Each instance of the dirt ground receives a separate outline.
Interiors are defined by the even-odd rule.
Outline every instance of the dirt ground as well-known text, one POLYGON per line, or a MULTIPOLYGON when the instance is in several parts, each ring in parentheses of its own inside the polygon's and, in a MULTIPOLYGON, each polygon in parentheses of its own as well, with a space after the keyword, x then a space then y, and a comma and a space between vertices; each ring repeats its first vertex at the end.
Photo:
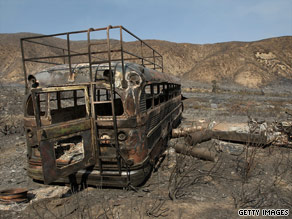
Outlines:
MULTIPOLYGON (((165 158, 160 165, 157 171, 153 172, 149 180, 141 187, 133 189, 97 188, 90 187, 72 194, 70 187, 58 185, 45 185, 33 181, 26 176, 26 150, 25 139, 22 127, 22 112, 23 88, 14 86, 2 86, 1 92, 0 117, 1 121, 0 164, 0 189, 17 188, 27 188, 30 199, 28 203, 8 205, 0 205, 0 218, 238 218, 238 209, 289 209, 291 219, 292 211, 292 148, 272 145, 266 147, 229 143, 214 139, 194 147, 207 147, 218 154, 217 162, 206 161, 176 153, 170 146, 185 143, 183 138, 173 139, 169 142, 169 148, 165 153, 165 158)), ((189 99, 184 100, 184 109, 182 126, 191 126, 203 119, 208 122, 217 121, 245 122, 252 118, 272 122, 290 119, 285 110, 292 110, 292 93, 280 89, 275 92, 267 89, 258 91, 248 90, 217 89, 217 92, 211 92, 212 87, 188 87, 183 94, 189 99)))

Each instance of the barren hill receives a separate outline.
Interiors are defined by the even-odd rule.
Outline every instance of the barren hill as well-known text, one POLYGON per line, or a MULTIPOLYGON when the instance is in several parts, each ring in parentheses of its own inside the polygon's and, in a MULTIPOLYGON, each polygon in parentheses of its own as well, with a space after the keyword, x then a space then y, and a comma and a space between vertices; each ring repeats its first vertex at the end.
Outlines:
MULTIPOLYGON (((152 46, 163 55, 165 71, 179 76, 184 80, 190 81, 191 80, 210 82, 213 80, 235 83, 250 87, 256 87, 271 83, 280 80, 292 79, 292 36, 272 38, 253 42, 231 42, 201 45, 184 43, 177 43, 155 40, 147 40, 147 43, 152 46)), ((16 34, 0 34, 0 74, 2 82, 22 82, 22 69, 20 45, 19 39, 23 37, 37 35, 30 33, 20 33, 16 34)), ((76 50, 81 51, 84 47, 86 50, 85 42, 81 41, 74 41, 71 46, 76 50)), ((63 44, 64 40, 58 38, 54 38, 47 42, 56 46, 63 44)), ((58 53, 54 49, 42 48, 42 54, 54 54, 58 53)), ((29 55, 39 52, 41 48, 31 47, 28 51, 29 55)), ((40 70, 43 66, 31 64, 30 69, 40 70)))

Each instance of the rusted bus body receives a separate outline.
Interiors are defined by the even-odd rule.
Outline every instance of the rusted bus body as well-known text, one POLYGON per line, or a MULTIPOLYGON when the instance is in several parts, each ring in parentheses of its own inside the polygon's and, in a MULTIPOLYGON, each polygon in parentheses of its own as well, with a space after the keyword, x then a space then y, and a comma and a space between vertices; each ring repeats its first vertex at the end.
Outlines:
POLYGON ((74 181, 87 184, 109 186, 126 186, 130 183, 135 186, 141 184, 151 172, 152 167, 165 150, 173 128, 178 126, 181 120, 182 106, 179 80, 176 78, 138 64, 117 62, 108 63, 90 66, 95 74, 93 83, 83 79, 90 74, 89 64, 81 64, 74 66, 75 76, 75 83, 67 83, 62 79, 67 78, 69 65, 54 67, 29 77, 28 83, 32 86, 25 102, 25 125, 27 136, 28 164, 28 175, 34 179, 43 181, 47 183, 56 182, 68 183, 74 181), (114 87, 113 96, 113 109, 110 101, 112 87, 114 87), (111 84, 109 72, 112 72, 113 84, 111 84), (124 86, 122 80, 126 80, 126 86, 124 86), (114 121, 113 110, 115 117, 114 121))
POLYGON ((163 60, 161 55, 146 43, 122 26, 107 26, 109 27, 49 35, 34 36, 21 39, 22 58, 27 97, 25 104, 25 125, 27 136, 28 164, 28 175, 34 179, 43 181, 47 183, 56 182, 67 182, 85 183, 94 185, 117 186, 138 185, 142 183, 151 172, 152 167, 165 149, 172 129, 178 125, 181 119, 182 107, 180 91, 180 82, 177 78, 163 73, 163 60), (54 66, 37 73, 29 73, 28 63, 32 63, 36 66, 45 64, 54 66), (80 34, 87 37, 82 41, 83 48, 79 47, 71 39, 80 34), (26 46, 39 52, 34 55, 30 54, 31 49, 25 50, 26 46), (57 44, 49 45, 56 41, 56 36, 63 39, 57 44), (96 34, 105 34, 105 38, 95 38, 96 34), (114 33, 118 33, 118 37, 110 38, 114 33), (49 48, 51 52, 40 54, 49 48), (133 38, 131 42, 129 37, 133 38))

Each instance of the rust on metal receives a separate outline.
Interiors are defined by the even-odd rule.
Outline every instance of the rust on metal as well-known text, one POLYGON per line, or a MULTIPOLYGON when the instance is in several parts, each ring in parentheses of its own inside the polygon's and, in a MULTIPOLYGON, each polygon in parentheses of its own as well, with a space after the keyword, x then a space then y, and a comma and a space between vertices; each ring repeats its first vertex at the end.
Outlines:
POLYGON ((181 88, 180 79, 163 72, 163 57, 149 45, 125 28, 121 26, 109 26, 104 28, 91 28, 87 30, 25 38, 21 39, 22 56, 27 95, 25 103, 24 125, 26 130, 28 158, 28 176, 38 180, 42 180, 46 183, 59 182, 68 182, 70 174, 74 174, 79 183, 84 182, 95 185, 116 186, 139 185, 144 181, 166 148, 168 140, 171 136, 172 130, 180 124, 182 111, 181 88), (54 48, 55 54, 38 54, 28 57, 25 50, 26 46, 49 47, 54 48), (70 40, 78 34, 86 34, 85 48, 78 50, 70 40), (28 62, 40 63, 52 66, 39 71, 28 69, 28 62), (64 45, 50 45, 48 42, 55 37, 62 37, 66 39, 64 45), (95 33, 105 33, 106 39, 94 39, 95 33), (121 38, 115 41, 110 38, 117 30, 121 38), (132 36, 133 42, 128 43, 122 40, 132 36))
POLYGON ((12 188, 14 189, 9 189, 1 190, 0 193, 0 204, 7 204, 20 203, 27 202, 28 200, 27 194, 28 190, 23 188, 12 188))

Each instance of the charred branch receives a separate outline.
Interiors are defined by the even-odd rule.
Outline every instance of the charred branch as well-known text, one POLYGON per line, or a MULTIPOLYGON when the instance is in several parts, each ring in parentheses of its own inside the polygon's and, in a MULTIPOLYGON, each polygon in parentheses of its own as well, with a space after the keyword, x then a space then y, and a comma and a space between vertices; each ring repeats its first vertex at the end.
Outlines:
POLYGON ((178 145, 173 146, 173 147, 177 153, 181 153, 182 154, 187 155, 201 159, 209 161, 216 162, 217 160, 217 155, 216 153, 211 151, 207 148, 198 148, 190 146, 178 145))

